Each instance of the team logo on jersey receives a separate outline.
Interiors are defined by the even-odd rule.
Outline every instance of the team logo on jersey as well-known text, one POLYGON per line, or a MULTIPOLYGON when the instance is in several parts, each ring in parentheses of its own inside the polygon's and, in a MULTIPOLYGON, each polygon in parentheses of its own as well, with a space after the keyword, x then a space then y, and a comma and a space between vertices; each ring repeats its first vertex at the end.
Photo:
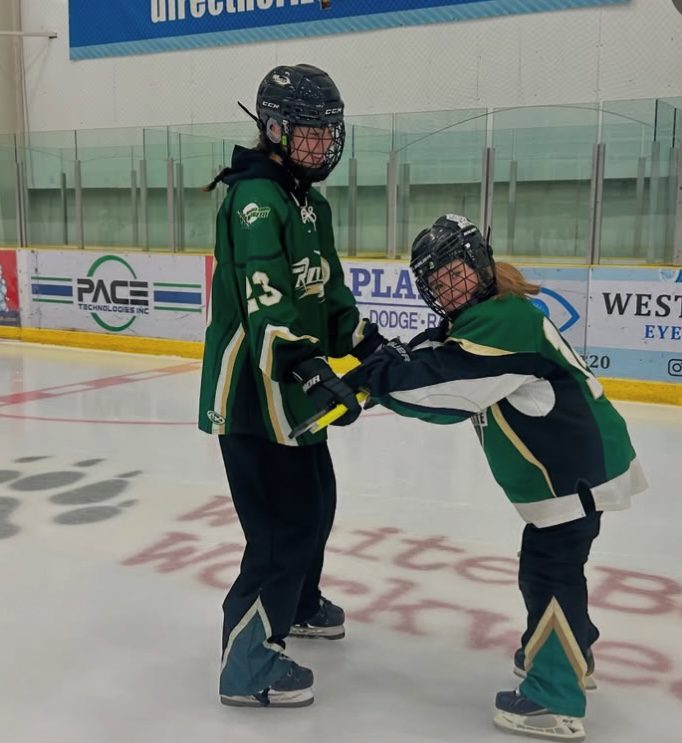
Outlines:
POLYGON ((296 277, 295 290, 299 299, 304 297, 317 295, 321 300, 324 296, 324 287, 329 278, 330 271, 328 262, 324 258, 320 257, 321 266, 311 266, 310 258, 305 258, 298 261, 292 265, 292 274, 296 277))
POLYGON ((209 410, 207 412, 207 416, 211 422, 215 424, 220 426, 224 425, 226 421, 224 417, 215 411, 209 410))
POLYGON ((245 229, 250 229, 252 225, 256 223, 260 219, 267 219, 271 212, 271 207, 260 207, 257 203, 253 202, 244 207, 239 214, 242 225, 245 229))
POLYGON ((312 224, 316 231, 317 216, 312 205, 304 205, 300 207, 300 211, 301 219, 303 224, 312 224))

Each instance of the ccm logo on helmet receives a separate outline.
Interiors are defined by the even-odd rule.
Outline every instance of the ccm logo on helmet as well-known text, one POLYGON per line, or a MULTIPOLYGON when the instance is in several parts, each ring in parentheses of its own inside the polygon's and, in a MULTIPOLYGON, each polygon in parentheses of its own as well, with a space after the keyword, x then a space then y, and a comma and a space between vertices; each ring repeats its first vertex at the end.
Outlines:
POLYGON ((340 113, 343 111, 343 107, 339 107, 335 108, 330 108, 325 110, 324 115, 328 115, 340 113))
POLYGON ((263 101, 262 104, 263 108, 279 109, 280 105, 277 103, 275 103, 267 101, 263 101))

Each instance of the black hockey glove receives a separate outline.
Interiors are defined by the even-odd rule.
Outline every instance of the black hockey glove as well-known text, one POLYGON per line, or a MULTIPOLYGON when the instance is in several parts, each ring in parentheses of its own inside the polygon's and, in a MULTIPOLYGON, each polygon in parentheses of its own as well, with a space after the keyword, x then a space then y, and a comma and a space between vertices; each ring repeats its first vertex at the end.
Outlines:
MULTIPOLYGON (((342 379, 351 389, 358 391, 362 390, 371 394, 371 389, 369 383, 371 373, 378 367, 385 364, 409 362, 412 357, 411 351, 398 337, 388 342, 362 364, 346 374, 342 379)), ((376 403, 369 399, 364 406, 365 410, 372 408, 376 403)))
POLYGON ((387 343, 387 339, 380 333, 377 324, 368 321, 365 327, 365 336, 352 350, 350 354, 362 362, 382 346, 387 343))
POLYGON ((380 354, 386 354, 391 360, 393 362, 397 361, 408 362, 412 359, 412 354, 409 345, 404 343, 398 338, 394 338, 383 346, 380 350, 380 354))
POLYGON ((449 334, 450 326, 450 321, 447 317, 441 320, 438 326, 426 330, 418 334, 409 342, 408 347, 411 349, 415 348, 424 343, 429 342, 444 343, 449 334))
POLYGON ((356 420, 360 414, 361 408, 352 389, 334 373, 325 359, 321 357, 314 357, 299 363, 291 372, 293 379, 301 384, 304 392, 308 395, 319 412, 327 412, 342 403, 349 411, 330 425, 343 426, 348 425, 356 420))

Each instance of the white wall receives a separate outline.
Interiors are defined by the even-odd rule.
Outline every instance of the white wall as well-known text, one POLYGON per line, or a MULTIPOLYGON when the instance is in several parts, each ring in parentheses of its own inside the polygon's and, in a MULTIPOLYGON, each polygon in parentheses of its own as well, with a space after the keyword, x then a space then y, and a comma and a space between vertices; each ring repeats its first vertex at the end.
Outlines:
MULTIPOLYGON (((21 129, 23 125, 23 110, 21 92, 20 61, 20 41, 13 37, 0 37, 0 132, 13 132, 21 129)), ((19 0, 0 0, 0 30, 7 31, 15 31, 20 30, 19 0)))
POLYGON ((59 40, 31 39, 25 41, 28 88, 29 127, 36 130, 243 120, 235 98, 252 104, 258 82, 269 68, 279 63, 310 62, 330 71, 342 90, 349 114, 600 101, 618 99, 682 96, 682 17, 670 0, 632 0, 629 5, 561 11, 289 41, 74 62, 68 60, 68 25, 67 0, 22 0, 23 28, 58 30, 59 40))

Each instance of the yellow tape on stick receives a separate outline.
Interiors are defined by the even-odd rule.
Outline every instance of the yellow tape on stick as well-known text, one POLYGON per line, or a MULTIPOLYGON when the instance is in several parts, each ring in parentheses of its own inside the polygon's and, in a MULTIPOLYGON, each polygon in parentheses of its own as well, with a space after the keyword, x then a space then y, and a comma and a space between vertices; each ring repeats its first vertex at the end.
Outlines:
MULTIPOLYGON (((305 421, 295 428, 289 435, 290 440, 296 438, 308 432, 313 433, 317 433, 331 424, 343 416, 349 410, 345 405, 341 404, 329 411, 319 413, 305 421)), ((356 395, 357 402, 362 405, 368 399, 368 394, 364 392, 358 392, 356 395)))

